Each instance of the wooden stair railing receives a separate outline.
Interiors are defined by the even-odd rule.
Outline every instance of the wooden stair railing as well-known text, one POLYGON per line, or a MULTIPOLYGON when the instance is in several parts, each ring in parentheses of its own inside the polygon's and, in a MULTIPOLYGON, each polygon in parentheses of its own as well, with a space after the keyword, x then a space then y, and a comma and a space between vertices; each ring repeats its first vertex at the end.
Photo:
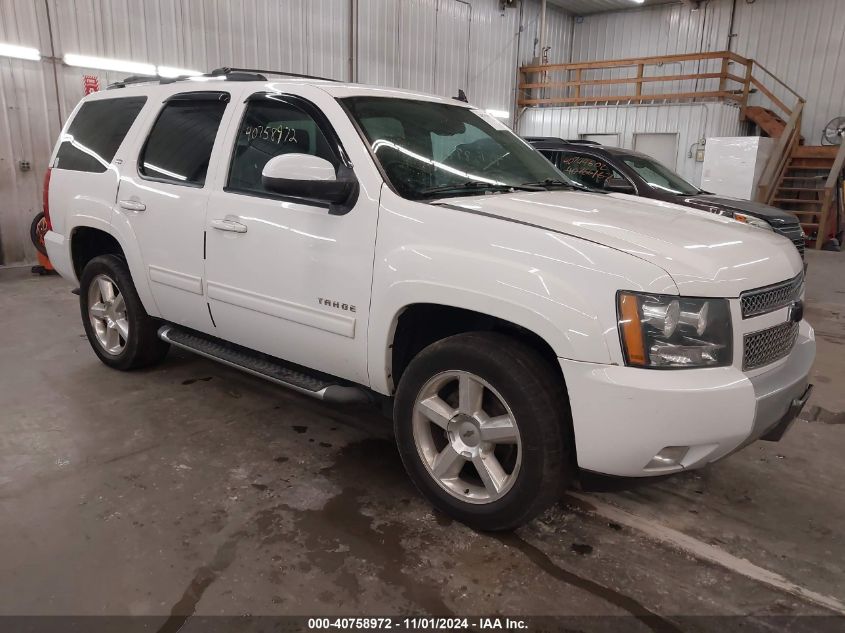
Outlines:
POLYGON ((835 146, 807 146, 799 145, 793 149, 777 185, 768 200, 772 204, 798 216, 804 229, 815 248, 822 248, 829 237, 837 232, 839 207, 837 203, 837 197, 845 194, 839 192, 839 176, 845 166, 845 145, 835 146))
POLYGON ((799 100, 791 115, 783 132, 777 139, 775 147, 766 164, 758 182, 758 200, 769 204, 775 193, 775 185, 781 181, 793 150, 799 144, 801 123, 804 104, 803 100, 799 100))
POLYGON ((519 73, 517 106, 521 107, 543 105, 573 106, 609 102, 677 101, 694 99, 721 99, 743 103, 744 86, 748 86, 751 77, 735 75, 729 72, 729 63, 735 62, 748 68, 750 60, 728 51, 696 53, 562 64, 546 64, 520 67, 519 73), (682 92, 649 93, 644 90, 644 86, 652 83, 671 84, 678 81, 695 82, 695 89, 682 92), (665 64, 697 62, 700 67, 694 72, 683 72, 671 75, 647 74, 645 69, 662 68, 665 64), (620 72, 626 69, 634 76, 591 78, 587 76, 593 71, 609 71, 620 72), (599 86, 621 86, 616 95, 588 94, 588 89, 599 86), (721 61, 720 71, 701 72, 700 62, 721 61), (699 80, 718 80, 718 90, 698 90, 699 80), (538 96, 526 91, 536 91, 558 90, 561 94, 554 96, 538 96), (552 75, 562 75, 562 80, 552 80, 552 75))

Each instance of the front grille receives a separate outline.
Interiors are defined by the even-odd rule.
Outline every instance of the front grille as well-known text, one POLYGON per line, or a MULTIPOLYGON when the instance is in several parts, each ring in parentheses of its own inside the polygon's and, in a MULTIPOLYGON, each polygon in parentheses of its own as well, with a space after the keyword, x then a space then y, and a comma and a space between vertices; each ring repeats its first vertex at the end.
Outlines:
POLYGON ((748 371, 770 364, 788 355, 795 343, 799 328, 798 324, 791 321, 766 329, 744 335, 743 370, 748 371))
POLYGON ((743 319, 771 312, 791 304, 802 296, 804 282, 803 273, 799 273, 795 278, 772 285, 743 292, 740 296, 743 319))

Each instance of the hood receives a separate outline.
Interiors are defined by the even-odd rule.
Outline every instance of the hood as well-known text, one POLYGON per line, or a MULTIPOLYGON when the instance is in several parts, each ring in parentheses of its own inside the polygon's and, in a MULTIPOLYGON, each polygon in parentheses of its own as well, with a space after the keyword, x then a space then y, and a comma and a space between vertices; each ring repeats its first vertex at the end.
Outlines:
POLYGON ((601 244, 655 264, 670 275, 683 295, 700 296, 737 297, 742 291, 791 279, 802 270, 801 258, 791 242, 780 235, 743 224, 719 215, 673 204, 622 194, 602 194, 568 191, 542 191, 450 198, 436 203, 535 226, 601 244))
POLYGON ((702 194, 683 198, 684 202, 706 210, 716 206, 719 211, 736 211, 766 220, 772 225, 779 226, 786 224, 794 224, 798 221, 796 216, 777 208, 762 203, 725 196, 721 196, 709 194, 702 194))

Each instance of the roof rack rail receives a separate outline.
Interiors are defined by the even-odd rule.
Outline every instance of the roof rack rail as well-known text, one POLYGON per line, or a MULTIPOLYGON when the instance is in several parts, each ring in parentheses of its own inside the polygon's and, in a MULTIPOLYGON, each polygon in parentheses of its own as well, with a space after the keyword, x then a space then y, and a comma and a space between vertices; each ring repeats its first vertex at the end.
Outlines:
POLYGON ((133 75, 107 85, 106 90, 109 90, 119 88, 123 88, 129 85, 147 83, 159 82, 161 78, 157 76, 151 76, 133 75))
MULTIPOLYGON (((267 81, 266 75, 270 75, 337 82, 338 80, 330 78, 282 71, 221 67, 203 75, 203 77, 224 77, 229 81, 267 81)), ((189 80, 191 76, 165 77, 154 75, 148 76, 134 75, 112 83, 107 86, 106 90, 124 88, 130 85, 148 83, 170 84, 175 82, 189 80)))
POLYGON ((297 78, 329 81, 336 82, 339 80, 326 77, 317 76, 281 71, 227 67, 223 67, 214 70, 209 73, 210 76, 225 76, 232 81, 232 75, 236 76, 235 80, 247 81, 258 80, 266 80, 265 75, 273 75, 297 78))

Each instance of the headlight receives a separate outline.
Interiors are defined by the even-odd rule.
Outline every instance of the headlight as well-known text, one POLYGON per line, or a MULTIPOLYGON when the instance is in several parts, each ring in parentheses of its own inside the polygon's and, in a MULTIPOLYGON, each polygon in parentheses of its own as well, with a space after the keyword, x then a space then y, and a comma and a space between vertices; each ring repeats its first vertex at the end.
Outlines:
POLYGON ((740 222, 745 223, 749 225, 768 230, 772 231, 773 229, 771 225, 764 220, 755 217, 740 213, 734 213, 734 219, 740 222))
POLYGON ((724 299, 705 299, 621 291, 617 295, 618 328, 626 365, 648 368, 685 368, 726 366, 732 363, 732 328, 728 301, 724 299))

